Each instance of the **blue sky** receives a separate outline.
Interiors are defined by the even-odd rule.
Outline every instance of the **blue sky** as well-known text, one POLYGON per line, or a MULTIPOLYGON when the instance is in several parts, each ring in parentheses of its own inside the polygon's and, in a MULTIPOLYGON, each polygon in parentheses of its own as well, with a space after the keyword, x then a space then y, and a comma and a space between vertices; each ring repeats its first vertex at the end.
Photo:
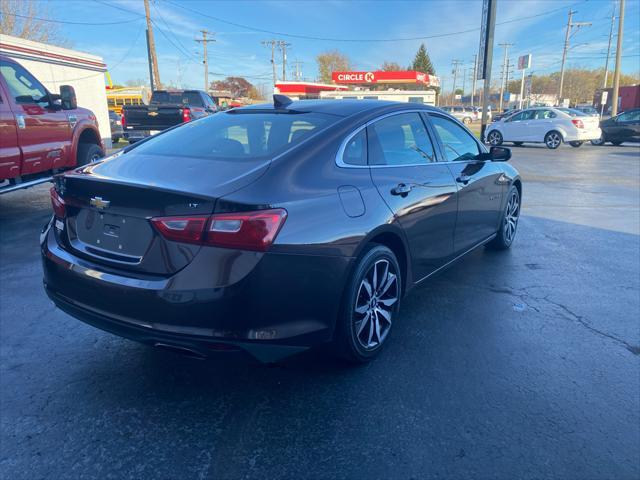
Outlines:
MULTIPOLYGON (((209 44, 210 81, 229 75, 245 76, 255 84, 271 85, 270 50, 261 44, 261 40, 282 39, 292 44, 287 57, 291 68, 295 59, 301 61, 304 76, 312 81, 317 75, 315 56, 324 50, 337 49, 349 56, 356 69, 371 70, 378 68, 385 60, 408 66, 421 42, 425 43, 438 75, 443 78, 445 89, 451 87, 451 61, 458 58, 469 69, 478 47, 481 0, 385 1, 216 1, 150 0, 162 81, 181 82, 182 87, 201 88, 203 84, 202 47, 194 41, 199 30, 204 29, 215 32, 216 43, 209 44), (239 25, 246 26, 278 33, 259 32, 239 25), (395 40, 399 41, 359 41, 363 39, 395 40), (415 37, 432 37, 445 35, 421 40, 415 37)), ((532 53, 534 73, 547 73, 559 69, 568 10, 575 9, 574 21, 592 22, 592 26, 580 29, 572 39, 573 46, 568 57, 568 66, 600 67, 604 66, 613 0, 498 0, 496 44, 507 42, 516 44, 508 51, 513 63, 519 54, 532 53)), ((109 67, 114 82, 123 83, 128 80, 148 77, 144 29, 144 9, 142 0, 49 0, 53 18, 71 22, 101 23, 123 21, 120 25, 78 25, 62 24, 62 33, 72 41, 73 48, 102 56, 109 67)), ((627 0, 623 52, 623 71, 634 74, 640 71, 640 0, 627 0)), ((499 74, 504 50, 496 46, 494 53, 494 79, 499 74)))

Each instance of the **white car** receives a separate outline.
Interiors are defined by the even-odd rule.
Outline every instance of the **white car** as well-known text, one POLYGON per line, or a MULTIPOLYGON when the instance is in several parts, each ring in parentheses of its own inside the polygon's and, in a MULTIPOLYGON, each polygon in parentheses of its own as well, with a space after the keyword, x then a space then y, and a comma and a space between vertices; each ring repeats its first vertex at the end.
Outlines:
POLYGON ((553 107, 537 107, 524 110, 503 120, 495 122, 489 125, 486 131, 485 138, 490 145, 497 146, 505 142, 513 142, 516 146, 525 143, 543 143, 550 149, 557 149, 563 141, 574 147, 580 147, 583 142, 601 138, 598 118, 587 116, 578 112, 570 114, 553 107))
POLYGON ((476 113, 472 109, 471 107, 455 106, 444 106, 439 108, 443 110, 456 118, 466 125, 468 125, 478 118, 476 113))

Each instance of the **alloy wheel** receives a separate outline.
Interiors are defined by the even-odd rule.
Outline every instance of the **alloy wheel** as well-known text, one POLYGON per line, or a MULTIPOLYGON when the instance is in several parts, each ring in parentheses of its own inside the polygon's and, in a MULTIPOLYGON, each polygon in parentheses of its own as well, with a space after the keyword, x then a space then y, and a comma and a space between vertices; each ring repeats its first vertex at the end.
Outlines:
POLYGON ((374 263, 363 278, 359 286, 354 311, 354 333, 359 344, 366 350, 372 350, 380 346, 384 341, 391 328, 394 306, 398 301, 399 297, 398 280, 398 275, 392 263, 385 259, 380 259, 374 263))
POLYGON ((489 143, 492 145, 500 145, 501 143, 501 137, 500 133, 496 131, 492 131, 489 135, 489 143))
POLYGON ((557 148, 560 144, 561 142, 561 138, 559 134, 555 132, 552 132, 547 135, 545 144, 550 148, 553 149, 557 148))
POLYGON ((504 223, 504 234, 506 243, 510 244, 515 237, 519 214, 519 197, 518 192, 514 190, 509 198, 506 208, 504 223))

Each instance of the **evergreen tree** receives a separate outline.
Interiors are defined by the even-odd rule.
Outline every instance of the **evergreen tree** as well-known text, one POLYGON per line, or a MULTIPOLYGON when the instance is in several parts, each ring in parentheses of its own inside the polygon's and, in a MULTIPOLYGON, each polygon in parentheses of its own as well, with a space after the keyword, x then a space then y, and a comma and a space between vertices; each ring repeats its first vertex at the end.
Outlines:
POLYGON ((435 75, 435 70, 432 64, 424 44, 421 44, 417 52, 412 65, 411 68, 413 70, 425 73, 432 75, 435 75))

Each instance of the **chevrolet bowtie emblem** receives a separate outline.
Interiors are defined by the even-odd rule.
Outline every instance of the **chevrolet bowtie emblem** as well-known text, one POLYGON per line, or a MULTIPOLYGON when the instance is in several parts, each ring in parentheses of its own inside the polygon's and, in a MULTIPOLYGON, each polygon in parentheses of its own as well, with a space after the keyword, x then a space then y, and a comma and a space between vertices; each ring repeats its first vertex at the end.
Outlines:
POLYGON ((148 116, 152 116, 154 117, 158 115, 158 112, 156 111, 149 111, 148 114, 148 116))
POLYGON ((106 200, 104 200, 100 197, 92 197, 90 200, 90 205, 95 207, 100 210, 108 208, 110 204, 110 201, 106 200))

